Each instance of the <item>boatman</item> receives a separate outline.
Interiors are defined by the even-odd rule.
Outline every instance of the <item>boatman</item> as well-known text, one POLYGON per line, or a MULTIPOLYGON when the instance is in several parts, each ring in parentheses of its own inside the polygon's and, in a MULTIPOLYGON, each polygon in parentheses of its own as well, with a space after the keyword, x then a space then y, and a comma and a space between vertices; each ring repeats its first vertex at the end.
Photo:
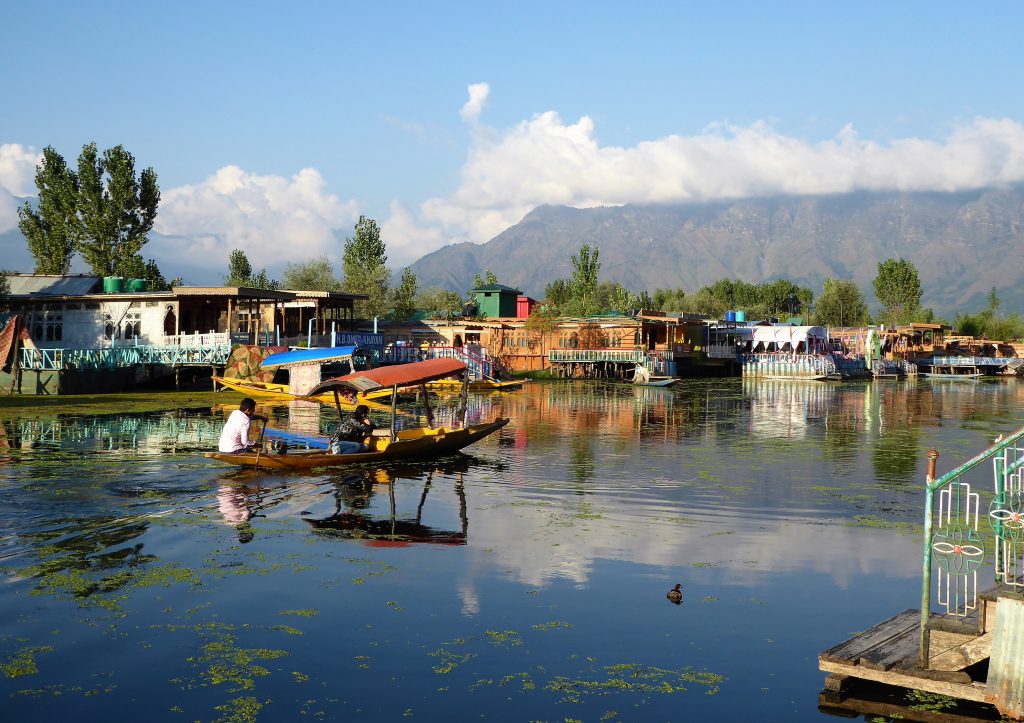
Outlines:
POLYGON ((263 421, 265 425, 268 420, 266 416, 255 414, 255 400, 247 397, 240 402, 239 409, 232 411, 222 431, 218 448, 220 452, 235 454, 246 452, 256 451, 257 443, 252 442, 248 437, 252 419, 257 419, 263 421))

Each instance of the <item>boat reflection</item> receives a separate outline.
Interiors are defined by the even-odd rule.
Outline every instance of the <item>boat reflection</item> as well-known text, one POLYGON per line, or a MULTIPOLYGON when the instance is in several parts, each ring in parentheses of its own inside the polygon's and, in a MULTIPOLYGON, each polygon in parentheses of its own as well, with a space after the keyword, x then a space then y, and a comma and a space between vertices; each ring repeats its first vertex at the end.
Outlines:
POLYGON ((303 517, 304 521, 317 532, 349 539, 360 539, 370 546, 406 546, 419 543, 443 545, 466 545, 468 540, 468 517, 463 474, 469 469, 469 460, 461 458, 444 465, 429 468, 415 467, 361 470, 334 483, 335 510, 330 516, 319 518, 303 517), (454 477, 454 489, 458 502, 458 516, 460 524, 458 529, 443 529, 423 523, 424 509, 435 477, 454 477), (396 497, 396 484, 402 480, 422 480, 422 488, 414 511, 399 513, 396 497), (383 518, 370 513, 371 499, 377 486, 386 486, 388 498, 388 512, 383 518))

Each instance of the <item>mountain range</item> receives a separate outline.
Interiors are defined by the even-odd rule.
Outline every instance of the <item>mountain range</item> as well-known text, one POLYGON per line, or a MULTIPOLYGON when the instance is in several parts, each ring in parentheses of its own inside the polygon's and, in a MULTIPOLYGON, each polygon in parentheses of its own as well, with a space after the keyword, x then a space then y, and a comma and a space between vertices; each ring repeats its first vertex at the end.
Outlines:
POLYGON ((436 285, 463 292, 473 287, 474 275, 489 268, 503 285, 515 286, 534 298, 543 298, 545 285, 556 278, 568 278, 572 272, 571 256, 585 243, 600 249, 601 280, 617 281, 633 291, 681 287, 689 293, 723 278, 738 278, 753 284, 784 277, 820 293, 825 278, 853 279, 874 304, 873 282, 879 262, 896 257, 908 259, 917 267, 923 288, 922 304, 951 319, 957 312, 972 313, 986 306, 986 297, 994 286, 1005 311, 1024 312, 1024 185, 963 192, 864 192, 824 196, 781 196, 720 202, 587 208, 541 206, 485 244, 455 243, 425 256, 411 265, 423 288, 436 285))

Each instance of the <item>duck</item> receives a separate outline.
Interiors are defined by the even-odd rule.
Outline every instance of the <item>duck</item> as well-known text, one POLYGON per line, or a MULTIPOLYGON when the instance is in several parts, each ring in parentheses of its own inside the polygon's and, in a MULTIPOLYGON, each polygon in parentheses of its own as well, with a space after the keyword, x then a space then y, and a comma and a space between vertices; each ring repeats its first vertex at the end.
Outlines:
POLYGON ((678 605, 681 604, 682 599, 681 584, 677 583, 666 595, 667 599, 674 604, 678 605))

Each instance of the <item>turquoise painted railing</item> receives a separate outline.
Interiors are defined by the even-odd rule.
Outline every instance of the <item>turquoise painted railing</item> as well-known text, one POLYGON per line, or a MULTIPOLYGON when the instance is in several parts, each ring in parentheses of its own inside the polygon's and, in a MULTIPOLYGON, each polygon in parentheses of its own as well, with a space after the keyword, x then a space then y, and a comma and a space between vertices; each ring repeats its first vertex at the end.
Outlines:
POLYGON ((217 366, 225 364, 231 352, 231 344, 217 344, 212 346, 146 345, 91 349, 21 349, 20 364, 22 369, 48 371, 58 371, 74 369, 89 370, 112 369, 139 365, 158 364, 173 366, 217 366))
POLYGON ((645 364, 647 357, 646 351, 639 349, 576 349, 567 348, 549 350, 549 363, 567 363, 608 362, 645 364))
POLYGON ((921 592, 920 661, 922 667, 927 668, 929 650, 927 626, 931 610, 933 566, 936 580, 935 601, 947 616, 963 618, 977 609, 978 571, 986 561, 986 546, 981 527, 981 494, 964 478, 968 473, 991 459, 993 466, 993 492, 986 519, 992 536, 994 577, 996 582, 1019 590, 1024 589, 1024 450, 1021 446, 1024 432, 1021 428, 941 477, 935 478, 935 464, 939 454, 934 450, 930 450, 926 487, 923 545, 923 575, 921 592))

